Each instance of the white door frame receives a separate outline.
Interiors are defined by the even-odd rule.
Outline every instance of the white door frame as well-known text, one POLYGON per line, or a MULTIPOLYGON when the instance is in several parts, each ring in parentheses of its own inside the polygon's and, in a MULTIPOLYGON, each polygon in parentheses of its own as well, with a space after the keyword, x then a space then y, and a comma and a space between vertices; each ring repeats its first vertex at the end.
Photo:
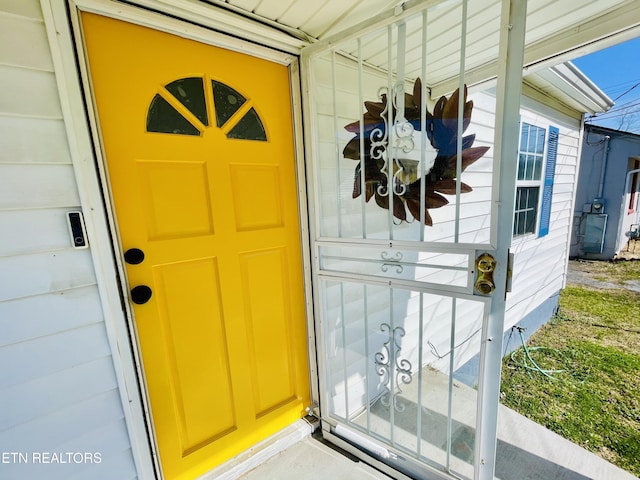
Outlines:
MULTIPOLYGON (((521 98, 527 9, 527 0, 503 0, 501 22, 496 95, 495 156, 499 159, 499 170, 494 172, 493 182, 500 187, 494 191, 494 213, 501 228, 497 228, 491 241, 495 246, 495 260, 503 265, 508 264, 513 228, 517 170, 516 156, 519 138, 519 120, 521 98)), ((477 435, 479 439, 476 455, 479 480, 493 480, 495 471, 497 440, 497 428, 500 386, 500 376, 487 375, 486 371, 501 371, 503 334, 508 275, 506 268, 496 270, 495 281, 496 287, 487 324, 487 330, 482 337, 487 340, 483 346, 480 362, 480 372, 485 372, 478 393, 478 415, 488 416, 491 421, 479 424, 477 435)))
POLYGON ((141 479, 162 478, 144 378, 130 305, 127 298, 126 273, 121 260, 121 249, 104 159, 99 125, 94 109, 79 18, 80 11, 96 13, 230 50, 254 56, 288 66, 290 73, 300 219, 300 237, 303 259, 308 332, 311 396, 312 402, 317 402, 317 373, 312 312, 309 238, 302 133, 302 119, 299 65, 297 55, 304 42, 274 29, 248 20, 213 6, 182 0, 175 0, 169 5, 161 0, 138 0, 141 7, 153 7, 156 12, 110 0, 40 0, 53 61, 65 126, 100 295, 107 334, 111 349, 115 373, 137 473, 141 479), (220 33, 229 30, 248 39, 261 42, 257 44, 220 33))

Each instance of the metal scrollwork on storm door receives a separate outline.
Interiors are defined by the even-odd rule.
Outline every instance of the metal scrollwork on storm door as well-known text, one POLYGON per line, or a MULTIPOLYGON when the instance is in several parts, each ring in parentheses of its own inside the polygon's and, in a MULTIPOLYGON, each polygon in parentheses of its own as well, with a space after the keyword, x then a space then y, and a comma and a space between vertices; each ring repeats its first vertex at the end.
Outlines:
POLYGON ((401 385, 407 385, 411 383, 412 379, 412 365, 409 360, 400 358, 401 348, 401 338, 405 336, 405 331, 403 327, 397 327, 393 328, 387 323, 382 323, 380 327, 382 332, 386 332, 388 337, 386 342, 383 344, 382 351, 376 353, 374 361, 376 366, 376 370, 381 379, 383 388, 383 393, 380 400, 385 407, 393 406, 396 411, 403 412, 405 407, 397 400, 402 392, 401 385))

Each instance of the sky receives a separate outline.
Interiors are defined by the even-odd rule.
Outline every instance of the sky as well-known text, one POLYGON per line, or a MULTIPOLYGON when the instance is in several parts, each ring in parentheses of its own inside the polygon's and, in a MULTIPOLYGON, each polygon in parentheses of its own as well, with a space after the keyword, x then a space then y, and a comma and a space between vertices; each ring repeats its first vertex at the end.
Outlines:
POLYGON ((587 123, 619 130, 640 134, 640 38, 628 41, 573 60, 574 64, 584 73, 605 93, 615 102, 614 107, 609 111, 603 114, 599 114, 594 118, 587 117, 587 123))

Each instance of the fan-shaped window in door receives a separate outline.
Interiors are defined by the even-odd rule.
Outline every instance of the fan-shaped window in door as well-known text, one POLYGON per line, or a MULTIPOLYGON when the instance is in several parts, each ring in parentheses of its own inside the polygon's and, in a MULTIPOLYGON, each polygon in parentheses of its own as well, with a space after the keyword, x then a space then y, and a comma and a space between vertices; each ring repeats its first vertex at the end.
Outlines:
POLYGON ((203 82, 201 78, 184 78, 170 83, 164 87, 206 126, 208 126, 207 112, 203 82))
POLYGON ((233 89, 222 83, 214 80, 212 81, 213 95, 215 104, 216 116, 216 125, 221 128, 246 101, 244 97, 233 89))
POLYGON ((169 83, 156 94, 152 100, 147 114, 146 129, 150 132, 198 136, 214 122, 216 127, 223 130, 229 139, 238 139, 262 141, 268 140, 263 123, 253 105, 253 101, 224 83, 214 80, 210 82, 211 89, 207 88, 207 82, 201 77, 185 77, 169 83), (213 106, 213 112, 208 112, 208 105, 213 106))
POLYGON ((164 98, 160 94, 156 94, 153 99, 149 108, 147 119, 147 131, 151 132, 168 133, 186 135, 200 135, 200 131, 182 115, 164 98))

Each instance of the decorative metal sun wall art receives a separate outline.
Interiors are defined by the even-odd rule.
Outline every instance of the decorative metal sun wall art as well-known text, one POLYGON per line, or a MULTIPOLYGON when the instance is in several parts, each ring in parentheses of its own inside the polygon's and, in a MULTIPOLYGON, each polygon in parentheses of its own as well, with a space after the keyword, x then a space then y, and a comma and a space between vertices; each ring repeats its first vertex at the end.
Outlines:
MULTIPOLYGON (((390 96, 384 87, 379 92, 380 102, 364 101, 366 111, 362 118, 362 129, 360 119, 345 126, 346 130, 356 134, 345 146, 343 153, 345 158, 360 161, 356 167, 352 197, 357 199, 362 193, 362 169, 364 164, 364 180, 365 198, 367 203, 373 196, 377 205, 387 210, 392 208, 393 216, 403 222, 414 221, 407 215, 407 210, 414 219, 420 221, 421 213, 421 193, 424 197, 424 211, 422 220, 425 225, 432 226, 433 222, 428 210, 441 207, 450 202, 442 195, 455 195, 457 179, 459 112, 460 93, 458 88, 448 99, 443 95, 436 103, 432 114, 426 111, 426 134, 435 154, 431 168, 420 168, 420 160, 412 159, 409 154, 416 151, 414 132, 423 130, 421 118, 422 85, 419 77, 415 82, 412 94, 404 93, 404 105, 398 105, 404 86, 398 83, 390 96), (422 171, 424 172, 424 186, 420 187, 422 171), (391 112, 389 112, 389 96, 391 97, 391 112), (365 162, 360 162, 362 152, 365 162), (392 191, 390 196, 389 185, 392 191)), ((472 147, 476 134, 462 136, 461 155, 461 172, 487 153, 488 147, 472 147)), ((467 88, 465 84, 462 101, 463 105, 462 133, 469 127, 474 102, 467 100, 467 88)), ((460 181, 460 194, 472 192, 472 187, 460 181)))

